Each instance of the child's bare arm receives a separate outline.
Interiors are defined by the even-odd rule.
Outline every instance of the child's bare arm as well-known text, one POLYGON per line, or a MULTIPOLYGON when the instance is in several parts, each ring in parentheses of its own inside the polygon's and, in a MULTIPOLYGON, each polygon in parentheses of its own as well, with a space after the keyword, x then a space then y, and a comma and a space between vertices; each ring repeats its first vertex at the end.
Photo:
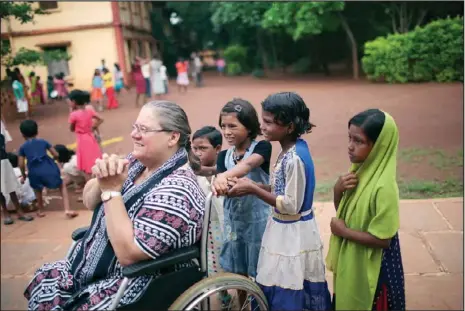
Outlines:
POLYGON ((21 172, 23 179, 26 179, 25 161, 25 157, 21 156, 19 156, 18 159, 18 165, 21 171, 21 172))
POLYGON ((70 126, 70 130, 71 132, 75 132, 75 123, 71 123, 70 126))

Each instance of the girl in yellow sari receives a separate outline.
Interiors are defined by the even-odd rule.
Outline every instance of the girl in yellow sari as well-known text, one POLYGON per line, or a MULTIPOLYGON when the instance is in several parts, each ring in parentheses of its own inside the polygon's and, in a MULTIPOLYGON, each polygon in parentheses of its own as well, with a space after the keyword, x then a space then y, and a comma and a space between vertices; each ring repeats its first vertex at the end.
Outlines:
POLYGON ((377 109, 371 109, 354 116, 349 122, 349 141, 348 152, 352 165, 350 172, 340 177, 334 188, 334 202, 337 213, 331 222, 332 235, 326 260, 327 268, 334 274, 334 296, 333 303, 335 310, 405 310, 405 294, 403 268, 398 235, 399 223, 399 199, 396 178, 396 160, 399 136, 396 124, 390 115, 377 109))

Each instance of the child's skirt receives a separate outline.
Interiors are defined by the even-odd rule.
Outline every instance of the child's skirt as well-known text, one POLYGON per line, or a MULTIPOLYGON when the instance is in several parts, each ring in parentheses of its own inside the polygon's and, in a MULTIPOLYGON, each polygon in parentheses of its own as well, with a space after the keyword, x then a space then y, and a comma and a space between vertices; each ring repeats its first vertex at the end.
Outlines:
POLYGON ((207 253, 208 265, 208 276, 211 276, 220 273, 224 272, 219 263, 219 258, 221 253, 223 236, 222 235, 222 226, 219 220, 213 220, 209 222, 208 239, 207 253))
POLYGON ((180 85, 185 86, 189 85, 189 81, 188 74, 187 72, 181 72, 183 73, 178 73, 177 80, 177 84, 180 85))
POLYGON ((1 188, 1 192, 5 198, 9 197, 10 193, 14 192, 18 192, 21 190, 21 186, 17 178, 13 168, 9 160, 8 159, 4 159, 2 160, 1 161, 1 179, 0 184, 1 188))
POLYGON ((102 90, 101 88, 93 88, 92 91, 91 96, 91 100, 94 101, 101 101, 103 99, 103 95, 102 90))
POLYGON ((24 98, 22 99, 17 99, 16 103, 17 105, 17 112, 19 113, 23 113, 28 112, 28 103, 26 99, 24 98))

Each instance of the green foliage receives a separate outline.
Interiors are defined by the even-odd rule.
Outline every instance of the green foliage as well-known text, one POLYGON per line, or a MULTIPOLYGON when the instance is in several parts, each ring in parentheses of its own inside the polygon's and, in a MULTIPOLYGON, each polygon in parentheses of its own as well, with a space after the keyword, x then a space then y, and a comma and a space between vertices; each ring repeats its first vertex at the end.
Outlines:
POLYGON ((309 72, 311 64, 311 60, 307 57, 302 57, 304 58, 301 58, 291 65, 291 72, 294 73, 301 74, 309 72))
POLYGON ((463 17, 450 18, 434 21, 423 27, 418 27, 413 31, 403 34, 395 34, 378 38, 365 44, 365 54, 362 60, 363 68, 369 79, 377 81, 384 80, 390 83, 398 83, 432 81, 442 82, 455 81, 463 81, 463 17))
POLYGON ((34 16, 37 14, 48 14, 40 9, 32 9, 31 2, 9 1, 2 1, 0 4, 0 19, 4 20, 12 17, 20 21, 21 24, 33 22, 34 16))
POLYGON ((243 72, 242 66, 239 63, 235 62, 230 62, 232 63, 227 63, 226 70, 227 75, 232 76, 237 76, 242 74, 243 72))
POLYGON ((241 70, 245 68, 247 61, 247 50, 245 47, 235 44, 237 45, 232 45, 228 47, 224 50, 224 57, 229 67, 230 62, 231 63, 236 63, 240 65, 241 69, 241 70))
POLYGON ((321 33, 325 30, 334 30, 338 28, 339 24, 339 19, 336 14, 344 9, 345 3, 341 1, 333 1, 329 2, 274 2, 269 10, 264 14, 263 23, 263 27, 273 29, 279 28, 283 29, 296 40, 308 35, 316 35, 321 33))
POLYGON ((265 76, 265 71, 264 73, 263 69, 257 68, 253 70, 251 74, 256 78, 264 78, 265 76))
POLYGON ((239 24, 243 27, 256 27, 261 26, 264 13, 271 7, 272 3, 268 2, 263 2, 216 2, 212 3, 212 15, 211 20, 216 29, 218 29, 222 26, 229 24, 239 24))

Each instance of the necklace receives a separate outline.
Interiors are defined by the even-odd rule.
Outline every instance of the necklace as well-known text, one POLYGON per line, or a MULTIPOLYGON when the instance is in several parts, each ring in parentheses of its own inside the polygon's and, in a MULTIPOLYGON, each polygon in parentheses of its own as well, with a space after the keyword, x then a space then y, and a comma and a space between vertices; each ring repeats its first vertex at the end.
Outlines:
POLYGON ((236 149, 234 148, 232 156, 233 158, 234 163, 236 164, 243 159, 248 150, 248 147, 245 151, 244 154, 240 155, 237 155, 236 153, 236 149))

